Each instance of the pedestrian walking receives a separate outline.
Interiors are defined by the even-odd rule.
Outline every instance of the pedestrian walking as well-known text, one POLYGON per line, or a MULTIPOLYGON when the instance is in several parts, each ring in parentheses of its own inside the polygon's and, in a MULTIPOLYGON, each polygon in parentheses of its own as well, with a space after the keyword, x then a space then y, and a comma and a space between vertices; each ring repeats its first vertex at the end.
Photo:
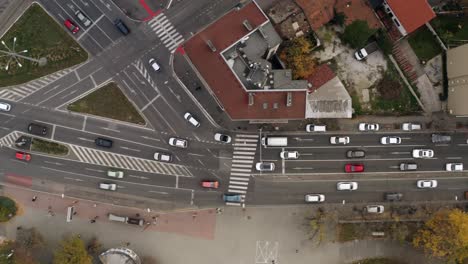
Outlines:
POLYGON ((33 202, 35 202, 37 200, 37 196, 33 196, 32 201, 33 202))
POLYGON ((90 221, 91 223, 95 223, 97 221, 95 219, 91 219, 90 221))
POLYGON ((74 211, 73 214, 74 216, 77 215, 77 211, 74 211))

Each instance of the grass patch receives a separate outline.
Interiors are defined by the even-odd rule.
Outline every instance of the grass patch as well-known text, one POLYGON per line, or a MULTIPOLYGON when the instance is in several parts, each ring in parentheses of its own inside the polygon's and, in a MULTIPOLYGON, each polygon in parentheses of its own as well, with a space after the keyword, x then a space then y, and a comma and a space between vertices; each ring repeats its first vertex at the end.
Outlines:
POLYGON ((0 222, 5 222, 9 220, 14 216, 16 215, 17 209, 16 203, 11 199, 7 197, 1 196, 0 197, 0 222))
POLYGON ((48 141, 36 138, 35 137, 32 141, 31 151, 32 150, 33 151, 40 152, 48 154, 63 156, 68 154, 69 150, 66 146, 58 143, 48 141))
POLYGON ((375 238, 372 234, 372 232, 383 232, 384 236, 379 238, 391 239, 397 241, 401 243, 408 242, 408 243, 412 242, 413 238, 417 231, 424 222, 416 222, 418 221, 410 222, 408 221, 402 222, 395 220, 396 221, 380 222, 371 222, 349 223, 342 223, 338 224, 337 231, 337 238, 339 242, 353 241, 354 240, 371 239, 375 238))
POLYGON ((468 43, 468 17, 464 16, 460 17, 439 15, 430 22, 433 27, 436 31, 441 39, 448 45, 453 46, 457 46, 468 43))
MULTIPOLYGON (((20 18, 1 39, 11 48, 13 41, 13 37, 17 38, 15 51, 29 50, 25 55, 35 58, 45 57, 48 61, 46 65, 41 67, 37 65, 37 63, 22 59, 18 59, 24 67, 18 67, 17 63, 11 63, 8 72, 3 69, 9 57, 0 57, 0 87, 15 85, 27 82, 83 62, 87 60, 88 55, 70 35, 66 31, 65 27, 57 23, 37 4, 33 4, 20 18)), ((5 50, 2 44, 1 50, 5 50)))
POLYGON ((360 231, 357 225, 355 224, 350 224, 347 223, 343 224, 339 224, 338 229, 338 241, 341 242, 351 241, 356 240, 363 239, 364 237, 364 233, 360 231))
POLYGON ((361 105, 359 98, 354 91, 351 96, 352 102, 352 107, 354 111, 353 115, 360 115, 364 113, 364 112, 361 105))
POLYGON ((353 262, 352 264, 407 264, 407 262, 403 262, 398 260, 386 258, 368 258, 370 259, 365 259, 353 262))
POLYGON ((442 49, 436 39, 427 27, 422 27, 408 37, 409 43, 416 54, 421 61, 427 61, 431 59, 442 52, 442 49))
POLYGON ((119 88, 116 83, 111 82, 79 100, 68 105, 67 109, 71 111, 95 115, 127 122, 144 125, 145 121, 133 105, 122 92, 119 88))

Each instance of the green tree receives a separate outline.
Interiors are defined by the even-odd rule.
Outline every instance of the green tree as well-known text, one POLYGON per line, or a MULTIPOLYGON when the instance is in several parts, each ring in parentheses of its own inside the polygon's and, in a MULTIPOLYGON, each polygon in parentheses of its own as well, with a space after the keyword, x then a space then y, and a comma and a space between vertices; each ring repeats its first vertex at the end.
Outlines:
POLYGON ((85 247, 83 240, 77 235, 73 235, 63 240, 59 248, 54 255, 54 259, 53 264, 92 264, 92 257, 88 253, 85 247))
POLYGON ((9 220, 14 216, 16 215, 17 210, 16 203, 11 199, 7 197, 0 196, 0 222, 5 222, 9 220))
POLYGON ((413 245, 417 247, 422 247, 427 252, 437 257, 444 257, 451 261, 455 261, 462 262, 463 260, 468 258, 468 214, 458 209, 438 211, 431 219, 426 222, 422 229, 419 229, 413 240, 413 245))
POLYGON ((366 44, 368 40, 376 31, 377 30, 371 29, 370 29, 366 21, 362 20, 356 20, 346 27, 344 32, 343 35, 343 41, 349 45, 354 49, 361 48, 366 44))

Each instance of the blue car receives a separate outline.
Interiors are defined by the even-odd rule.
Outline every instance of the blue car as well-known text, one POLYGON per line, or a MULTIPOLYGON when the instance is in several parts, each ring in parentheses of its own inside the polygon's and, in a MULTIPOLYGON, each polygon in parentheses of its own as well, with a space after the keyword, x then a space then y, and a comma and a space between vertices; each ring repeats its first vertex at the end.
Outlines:
POLYGON ((226 202, 241 202, 242 200, 242 199, 241 195, 237 194, 224 194, 223 196, 223 200, 226 202))

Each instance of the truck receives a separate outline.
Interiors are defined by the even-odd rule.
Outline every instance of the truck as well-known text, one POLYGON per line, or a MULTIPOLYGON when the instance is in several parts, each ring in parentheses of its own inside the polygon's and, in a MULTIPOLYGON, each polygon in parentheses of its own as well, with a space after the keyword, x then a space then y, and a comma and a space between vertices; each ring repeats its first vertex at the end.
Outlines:
POLYGON ((355 58, 358 60, 362 60, 368 56, 370 54, 378 50, 378 45, 375 41, 368 44, 363 48, 360 49, 355 52, 355 58))

